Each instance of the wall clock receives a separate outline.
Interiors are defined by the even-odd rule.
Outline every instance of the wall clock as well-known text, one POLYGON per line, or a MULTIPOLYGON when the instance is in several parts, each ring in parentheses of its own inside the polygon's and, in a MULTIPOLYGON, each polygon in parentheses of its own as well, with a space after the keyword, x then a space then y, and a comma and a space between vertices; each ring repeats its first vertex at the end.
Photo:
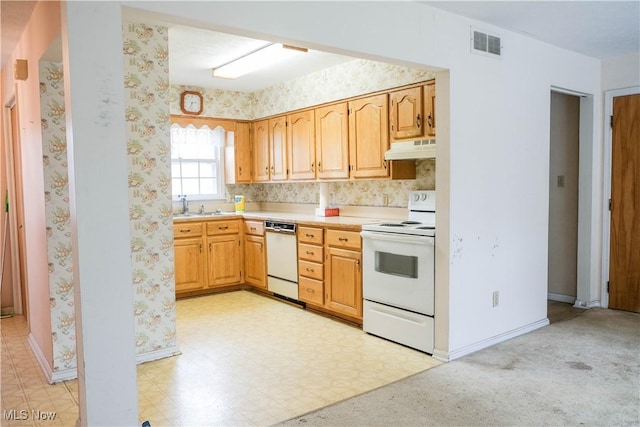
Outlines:
POLYGON ((203 97, 201 93, 196 91, 183 91, 180 96, 180 108, 184 114, 198 115, 202 113, 203 109, 203 97))

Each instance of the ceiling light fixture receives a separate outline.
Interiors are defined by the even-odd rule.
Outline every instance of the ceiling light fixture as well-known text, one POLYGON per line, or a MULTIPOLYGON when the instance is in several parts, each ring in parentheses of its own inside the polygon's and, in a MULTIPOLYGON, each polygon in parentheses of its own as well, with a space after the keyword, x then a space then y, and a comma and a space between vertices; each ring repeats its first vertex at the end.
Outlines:
POLYGON ((279 43, 272 43, 249 53, 239 58, 212 69, 213 77, 232 79, 267 67, 283 60, 297 55, 301 53, 306 53, 309 49, 296 47, 279 43))

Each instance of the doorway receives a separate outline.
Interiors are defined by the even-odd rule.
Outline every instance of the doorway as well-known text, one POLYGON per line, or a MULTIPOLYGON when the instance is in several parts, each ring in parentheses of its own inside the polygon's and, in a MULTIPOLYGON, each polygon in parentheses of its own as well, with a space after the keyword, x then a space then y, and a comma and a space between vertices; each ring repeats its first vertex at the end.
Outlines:
POLYGON ((548 254, 548 300, 573 304, 577 296, 578 230, 579 145, 580 125, 580 100, 578 96, 557 92, 551 92, 550 119, 549 201, 548 254))
POLYGON ((611 187, 609 207, 610 215, 609 223, 610 241, 609 249, 608 304, 609 308, 636 312, 640 312, 640 143, 640 93, 616 96, 612 98, 611 126, 611 187))

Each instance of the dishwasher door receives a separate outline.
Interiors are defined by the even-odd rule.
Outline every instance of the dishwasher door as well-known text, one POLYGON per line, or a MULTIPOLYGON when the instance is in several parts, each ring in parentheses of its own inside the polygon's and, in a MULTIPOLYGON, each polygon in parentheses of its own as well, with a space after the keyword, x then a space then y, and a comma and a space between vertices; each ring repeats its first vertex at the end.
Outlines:
POLYGON ((281 232, 266 230, 267 263, 268 289, 274 293, 298 300, 298 282, 297 247, 296 237, 295 233, 281 232))

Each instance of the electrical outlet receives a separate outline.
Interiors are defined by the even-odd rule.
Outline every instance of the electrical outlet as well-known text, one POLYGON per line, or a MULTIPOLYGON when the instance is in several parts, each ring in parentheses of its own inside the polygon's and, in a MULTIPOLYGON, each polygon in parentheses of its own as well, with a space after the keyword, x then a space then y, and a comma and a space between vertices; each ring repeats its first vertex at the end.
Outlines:
POLYGON ((558 175, 557 178, 557 187, 561 188, 565 187, 565 176, 563 175, 558 175))
POLYGON ((493 294, 493 307, 497 307, 499 304, 499 291, 494 291, 493 294))
POLYGON ((388 206, 389 199, 388 194, 382 194, 382 200, 383 206, 388 206))

